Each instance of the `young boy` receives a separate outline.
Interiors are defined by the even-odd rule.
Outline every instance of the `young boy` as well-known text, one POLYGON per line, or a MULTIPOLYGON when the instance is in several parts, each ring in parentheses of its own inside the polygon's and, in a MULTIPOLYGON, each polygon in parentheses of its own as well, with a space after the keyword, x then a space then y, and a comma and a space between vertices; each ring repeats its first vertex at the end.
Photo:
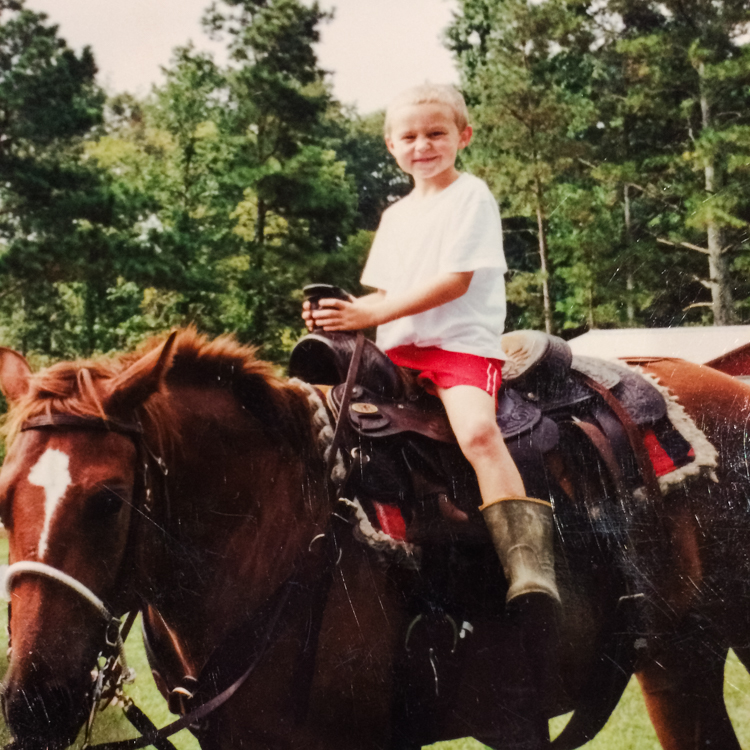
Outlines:
POLYGON ((302 317, 327 331, 346 331, 378 326, 377 343, 396 364, 419 371, 422 384, 441 399, 461 450, 476 472, 483 504, 481 508, 509 582, 508 601, 534 592, 559 600, 554 574, 551 504, 526 497, 522 479, 505 445, 496 420, 496 398, 501 379, 501 338, 505 316, 504 260, 500 217, 497 204, 484 181, 456 170, 456 154, 468 145, 473 134, 463 96, 451 86, 425 84, 405 91, 388 106, 385 125, 385 143, 401 169, 413 178, 413 192, 384 211, 361 281, 378 291, 351 301, 322 299, 316 311, 305 310, 302 317))

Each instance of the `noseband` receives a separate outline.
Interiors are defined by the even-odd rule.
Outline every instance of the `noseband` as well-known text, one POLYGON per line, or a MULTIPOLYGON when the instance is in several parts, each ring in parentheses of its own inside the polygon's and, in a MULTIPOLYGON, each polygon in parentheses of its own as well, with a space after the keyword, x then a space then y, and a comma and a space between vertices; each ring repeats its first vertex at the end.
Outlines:
POLYGON ((120 618, 110 612, 102 600, 93 593, 90 589, 73 577, 49 565, 34 561, 20 561, 9 566, 5 574, 5 578, 3 583, 5 598, 10 601, 12 584, 18 576, 26 574, 33 574, 54 580, 66 586, 74 591, 94 607, 107 624, 106 633, 106 643, 109 648, 115 648, 121 659, 121 664, 125 664, 125 658, 123 642, 120 631, 120 618))

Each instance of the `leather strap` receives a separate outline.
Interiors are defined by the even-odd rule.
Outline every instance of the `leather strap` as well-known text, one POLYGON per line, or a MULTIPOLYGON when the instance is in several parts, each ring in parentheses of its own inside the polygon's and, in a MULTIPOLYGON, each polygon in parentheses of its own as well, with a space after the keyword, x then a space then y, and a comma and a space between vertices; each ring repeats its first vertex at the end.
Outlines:
POLYGON ((124 740, 90 746, 91 750, 135 750, 153 745, 157 746, 158 742, 199 721, 222 705, 234 695, 255 669, 265 654, 272 635, 286 606, 296 582, 290 580, 281 592, 273 610, 265 632, 256 652, 255 657, 242 675, 220 693, 177 720, 165 726, 160 729, 130 740, 124 740))
POLYGON ((647 494, 654 501, 661 497, 661 493, 653 466, 644 443, 640 430, 619 401, 604 387, 591 378, 580 372, 576 372, 576 376, 599 395, 619 419, 627 436, 641 474, 647 494))
POLYGON ((341 400, 338 417, 330 449, 326 470, 326 476, 330 478, 335 464, 338 451, 348 419, 348 413, 354 387, 358 374, 365 342, 364 334, 359 330, 356 335, 356 343, 347 374, 344 391, 341 400))
POLYGON ((140 424, 123 422, 109 417, 83 416, 71 414, 45 414, 30 418, 21 425, 21 431, 49 428, 53 429, 66 428, 117 432, 128 436, 140 436, 144 433, 140 424))
POLYGON ((622 473, 609 441, 603 432, 597 427, 589 422, 579 420, 575 420, 571 423, 583 432, 594 447, 607 468, 618 491, 621 489, 622 479, 622 473))
MULTIPOLYGON (((129 703, 124 709, 124 714, 133 726, 141 735, 154 734, 158 731, 157 728, 146 714, 133 703, 129 703)), ((162 737, 154 740, 153 745, 158 750, 176 750, 175 746, 167 739, 162 737)))

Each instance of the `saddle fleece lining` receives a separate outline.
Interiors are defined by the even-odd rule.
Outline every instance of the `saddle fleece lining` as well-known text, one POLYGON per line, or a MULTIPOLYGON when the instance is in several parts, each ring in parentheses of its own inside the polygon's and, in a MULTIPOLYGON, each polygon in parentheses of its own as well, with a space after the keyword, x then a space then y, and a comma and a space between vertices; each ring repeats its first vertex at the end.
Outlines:
POLYGON ((664 398, 667 406, 666 420, 689 445, 691 449, 686 454, 693 460, 683 461, 670 448, 670 440, 664 436, 660 439, 655 435, 657 445, 645 430, 645 442, 654 467, 662 494, 666 494, 672 490, 683 485, 689 479, 701 476, 707 476, 715 482, 719 482, 714 470, 718 467, 718 452, 671 392, 655 376, 643 371, 639 366, 628 365, 632 370, 648 380, 657 388, 664 398), (664 449, 665 457, 660 449, 664 449))

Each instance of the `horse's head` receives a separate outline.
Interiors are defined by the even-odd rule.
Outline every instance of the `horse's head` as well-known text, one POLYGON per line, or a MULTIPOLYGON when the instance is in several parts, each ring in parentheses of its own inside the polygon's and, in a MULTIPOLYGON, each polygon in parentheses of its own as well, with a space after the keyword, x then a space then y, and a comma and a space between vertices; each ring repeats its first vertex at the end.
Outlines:
POLYGON ((0 513, 10 538, 11 651, 10 664, 2 690, 2 703, 6 720, 20 747, 37 748, 64 747, 74 739, 87 714, 92 686, 91 672, 105 640, 109 614, 119 615, 129 607, 123 577, 129 564, 128 546, 144 483, 139 429, 135 417, 137 408, 157 390, 170 357, 173 335, 164 345, 126 367, 107 369, 97 365, 56 365, 34 376, 24 358, 9 349, 0 349, 0 385, 11 406, 9 418, 9 450, 0 475, 0 513))

